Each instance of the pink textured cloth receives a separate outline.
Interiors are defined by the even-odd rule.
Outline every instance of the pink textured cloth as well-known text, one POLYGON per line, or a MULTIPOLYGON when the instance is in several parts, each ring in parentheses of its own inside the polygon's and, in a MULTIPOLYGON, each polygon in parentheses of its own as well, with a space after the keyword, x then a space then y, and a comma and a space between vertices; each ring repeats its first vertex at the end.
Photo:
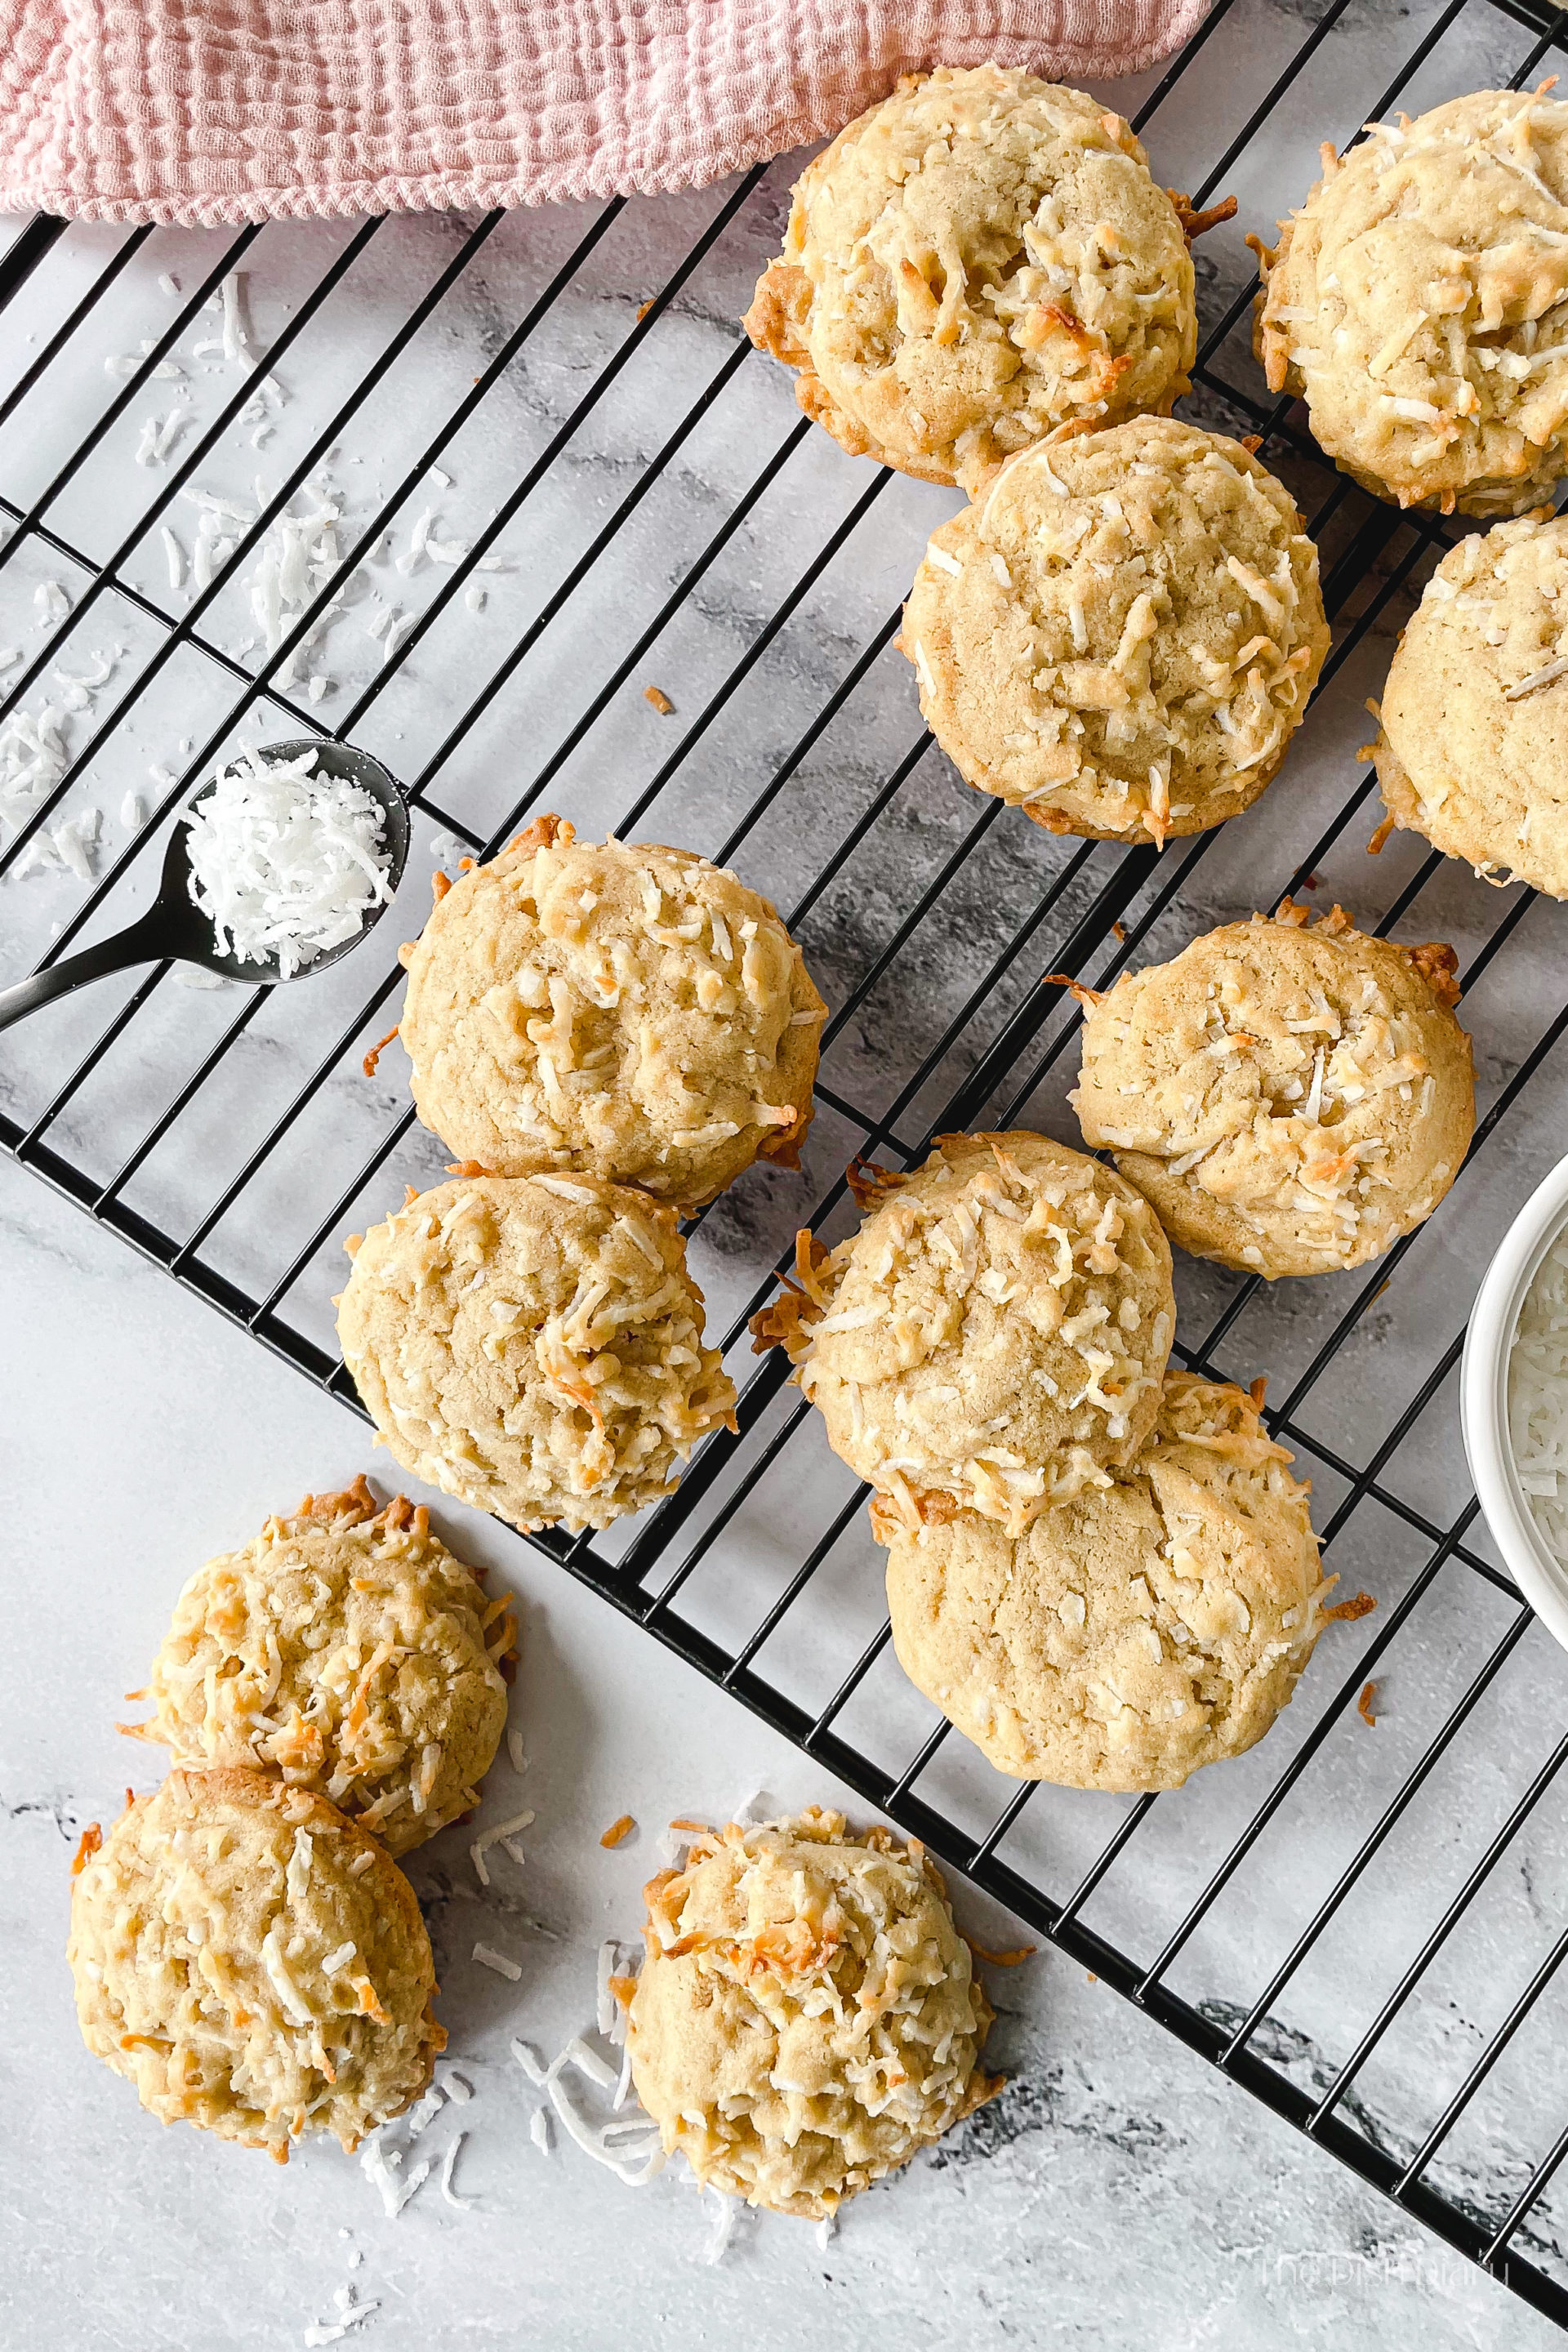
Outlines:
POLYGON ((1136 71, 1174 48, 1203 19, 1205 0, 0 0, 0 210, 33 208, 85 218, 198 225, 439 207, 477 208, 697 185, 839 128, 913 67, 1000 60, 1073 81, 1136 71))

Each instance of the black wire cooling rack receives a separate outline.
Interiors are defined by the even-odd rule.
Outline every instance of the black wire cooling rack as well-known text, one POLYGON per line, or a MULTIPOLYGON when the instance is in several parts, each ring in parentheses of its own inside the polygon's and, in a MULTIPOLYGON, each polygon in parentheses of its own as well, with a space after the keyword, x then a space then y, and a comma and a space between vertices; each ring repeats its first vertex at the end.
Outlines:
MULTIPOLYGON (((1453 527, 1379 506, 1325 467, 1289 402, 1269 402, 1249 352, 1247 226, 1264 232, 1365 118, 1542 72, 1568 19, 1515 0, 1376 11, 1363 0, 1221 0, 1181 58, 1132 90, 1157 171, 1202 203, 1234 186, 1242 215, 1199 250, 1205 329, 1191 414, 1261 437, 1320 541, 1335 651, 1288 768, 1248 817, 1162 854, 1059 840, 964 791, 920 729, 910 674, 892 647, 900 599, 931 525, 957 501, 846 458, 796 415, 784 376, 740 341, 735 320, 780 228, 789 172, 777 166, 704 194, 521 214, 187 233, 31 223, 0 257, 0 742, 26 770, 0 862, 0 975, 108 932, 148 895, 160 843, 186 792, 237 740, 321 730, 376 751, 411 785, 419 830, 404 930, 416 929, 434 858, 489 853, 539 807, 704 849, 776 898, 833 1006, 805 1175, 756 1168, 698 1224, 690 1246, 742 1393, 739 1436, 716 1438, 645 1523, 540 1546, 1228 2075, 1559 2323, 1568 2322, 1568 2257, 1553 2181, 1568 2143, 1557 2079, 1568 1892, 1553 1796, 1568 1750, 1568 1667, 1496 1564, 1464 1472, 1454 1391, 1467 1300, 1509 1214, 1560 1147, 1562 915, 1519 887, 1498 895, 1403 835, 1369 865, 1370 772, 1353 763, 1394 630, 1453 527), (777 1354, 752 1365, 743 1333, 800 1222, 842 1232, 850 1154, 910 1163, 942 1129, 1033 1121, 1075 1140, 1062 1061, 1077 1016, 1046 971, 1108 979, 1287 890, 1459 945, 1484 1109, 1469 1162, 1439 1214, 1364 1275, 1275 1286, 1184 1264, 1178 1359, 1223 1377, 1275 1376, 1269 1419, 1312 1475, 1330 1563, 1380 1607, 1325 1638, 1292 1708, 1259 1748, 1157 1801, 1005 1784, 905 1685, 892 1659, 863 1494, 826 1452, 777 1354), (279 513, 310 486, 337 509, 339 571, 258 649, 245 588, 279 513), (28 872, 61 820, 96 806, 95 876, 28 872), (206 587, 192 587, 196 493, 220 499, 206 587), (146 412, 174 401, 184 422, 149 451, 146 412)), ((0 1139, 20 1160, 334 1395, 356 1402, 331 1336, 342 1234, 439 1172, 439 1150, 412 1122, 396 1046, 374 1077, 359 1067, 398 987, 390 922, 349 962, 298 989, 185 992, 167 964, 75 997, 7 1035, 0 1060, 0 1139)))

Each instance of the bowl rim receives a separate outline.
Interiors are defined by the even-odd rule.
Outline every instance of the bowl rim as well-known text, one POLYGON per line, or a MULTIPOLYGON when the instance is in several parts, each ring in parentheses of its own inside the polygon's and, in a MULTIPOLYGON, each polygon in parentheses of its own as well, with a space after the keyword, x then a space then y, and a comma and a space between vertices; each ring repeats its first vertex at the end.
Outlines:
POLYGON ((1480 1508, 1511 1578, 1558 1643, 1568 1650, 1568 1569, 1554 1559, 1538 1528, 1519 1480, 1508 1418, 1508 1373, 1519 1314, 1546 1251, 1568 1221, 1568 1159, 1567 1155, 1549 1171, 1519 1210, 1487 1268, 1471 1309, 1460 1364, 1460 1418, 1464 1446, 1480 1508))

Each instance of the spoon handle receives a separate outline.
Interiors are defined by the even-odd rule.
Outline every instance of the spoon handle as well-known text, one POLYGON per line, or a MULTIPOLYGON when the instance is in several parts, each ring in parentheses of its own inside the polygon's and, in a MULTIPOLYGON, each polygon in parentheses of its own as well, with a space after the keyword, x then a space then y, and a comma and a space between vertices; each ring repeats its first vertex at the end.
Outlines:
POLYGON ((161 925, 148 918, 0 992, 0 1031, 5 1029, 39 1006, 93 980, 134 964, 155 960, 167 951, 161 925))

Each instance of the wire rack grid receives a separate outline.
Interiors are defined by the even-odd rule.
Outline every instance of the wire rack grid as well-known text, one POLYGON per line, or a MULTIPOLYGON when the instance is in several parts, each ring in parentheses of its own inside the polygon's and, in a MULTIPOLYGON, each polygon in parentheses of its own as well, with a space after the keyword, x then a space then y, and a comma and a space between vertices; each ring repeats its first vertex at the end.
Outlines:
MULTIPOLYGON (((1467 1298, 1508 1214, 1552 1157, 1564 1030, 1557 910, 1520 887, 1496 895, 1404 835, 1368 865, 1370 772, 1353 763, 1394 632, 1455 527, 1377 505, 1325 466, 1289 401, 1269 401, 1249 352, 1247 226, 1265 230, 1364 118, 1539 74, 1568 22, 1528 0, 1455 0, 1386 16, 1364 0, 1220 0, 1184 53, 1132 91, 1157 170, 1202 203, 1234 186, 1242 214, 1199 260, 1203 337, 1188 414, 1261 439, 1319 540, 1335 649, 1288 769, 1246 819, 1161 853, 1059 840, 964 791, 923 732, 895 638, 901 593, 948 496, 845 458, 795 413, 784 378, 739 339, 735 320, 780 230, 787 165, 694 196, 500 215, 184 233, 29 223, 0 256, 0 668, 1 977, 108 933, 145 898, 161 843, 186 793, 237 741, 304 730, 363 744, 410 784, 417 827, 403 929, 416 930, 432 866, 493 851, 533 809, 701 848, 776 898, 833 1007, 804 1175, 758 1167, 692 1226, 689 1246, 742 1394, 739 1434, 714 1439, 647 1520, 540 1547, 1458 2251, 1568 2325, 1568 2259, 1554 2182, 1568 2140, 1551 2063, 1568 1939, 1568 1880, 1553 1833, 1568 1669, 1495 1560, 1462 1468, 1454 1387, 1467 1298), (826 1450, 777 1354, 752 1364, 744 1337, 800 1223, 842 1233, 851 1154, 910 1164, 944 1129, 1032 1122, 1076 1140, 1064 1093, 1077 1012, 1047 971, 1095 982, 1287 891, 1347 898, 1366 921, 1458 940, 1485 1113, 1450 1201, 1365 1275, 1277 1286, 1184 1264, 1177 1359, 1224 1379, 1274 1374, 1269 1422, 1312 1475, 1330 1565, 1378 1597, 1376 1615, 1326 1640, 1289 1714, 1261 1747, 1169 1797, 1131 1801, 1002 1781, 904 1683, 893 1660, 863 1493, 826 1450), (291 516, 331 509, 330 558, 280 610, 256 584, 291 516), (29 871, 60 822, 97 809, 82 834, 93 876, 29 871), (1392 1702, 1370 1733, 1355 1708, 1369 1681, 1392 1702)), ((361 955, 303 988, 185 992, 168 964, 70 999, 7 1036, 0 1066, 0 1141, 23 1162, 344 1402, 357 1404, 331 1335, 342 1235, 441 1168, 407 1106, 395 1046, 374 1077, 360 1068, 400 980, 388 922, 361 955)))

